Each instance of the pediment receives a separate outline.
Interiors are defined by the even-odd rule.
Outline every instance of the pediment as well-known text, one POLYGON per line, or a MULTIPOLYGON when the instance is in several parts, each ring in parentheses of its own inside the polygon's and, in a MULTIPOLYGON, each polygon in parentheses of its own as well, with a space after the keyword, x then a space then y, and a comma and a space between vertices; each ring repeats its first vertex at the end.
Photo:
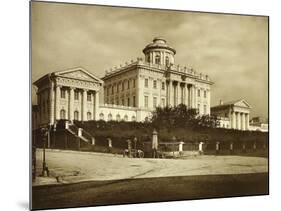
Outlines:
POLYGON ((78 79, 87 81, 96 82, 102 83, 102 80, 85 70, 86 69, 80 68, 77 68, 68 70, 62 71, 60 71, 55 73, 56 76, 66 77, 67 78, 78 79))
POLYGON ((241 100, 234 103, 235 107, 236 106, 247 108, 251 108, 252 107, 248 104, 250 103, 248 103, 244 100, 241 100))

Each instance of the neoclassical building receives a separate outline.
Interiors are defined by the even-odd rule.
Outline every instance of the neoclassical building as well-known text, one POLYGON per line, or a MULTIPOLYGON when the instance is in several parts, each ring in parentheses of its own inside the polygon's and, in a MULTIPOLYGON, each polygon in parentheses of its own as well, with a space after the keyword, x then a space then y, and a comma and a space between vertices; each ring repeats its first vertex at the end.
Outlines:
POLYGON ((102 79, 104 82, 104 98, 105 106, 118 107, 128 107, 136 111, 136 121, 142 121, 148 117, 151 112, 158 106, 176 106, 182 103, 186 105, 190 108, 194 108, 198 109, 200 115, 206 114, 204 115, 210 114, 210 108, 211 86, 213 83, 208 76, 201 73, 198 73, 191 68, 183 67, 175 64, 175 60, 176 50, 168 45, 166 41, 162 38, 155 38, 152 43, 148 44, 143 50, 144 55, 144 59, 138 57, 137 61, 131 61, 131 63, 126 63, 118 68, 111 69, 110 71, 106 71, 106 75, 102 79))
POLYGON ((64 119, 85 121, 99 119, 99 92, 103 82, 97 77, 82 68, 75 68, 51 73, 45 75, 33 83, 37 88, 37 113, 33 113, 33 115, 36 119, 38 125, 45 124, 53 124, 57 120, 64 119))
POLYGON ((215 106, 211 108, 211 113, 213 116, 217 116, 219 119, 220 124, 219 127, 232 129, 245 130, 249 130, 249 119, 250 111, 251 107, 247 101, 243 99, 239 99, 241 100, 230 101, 232 102, 223 103, 223 101, 220 101, 219 105, 215 106))
POLYGON ((145 121, 151 116, 151 112, 158 106, 176 106, 182 103, 186 105, 190 108, 198 109, 199 115, 205 115, 210 114, 210 109, 211 87, 213 83, 208 76, 198 72, 189 67, 184 67, 177 65, 175 61, 176 50, 168 45, 166 41, 162 38, 156 38, 143 49, 144 59, 140 58, 125 64, 106 72, 105 76, 100 79, 81 67, 51 73, 44 76, 33 83, 37 88, 37 102, 35 119, 39 124, 53 124, 58 120, 62 119, 88 121, 89 120, 98 120, 102 119, 106 121, 112 120, 137 121, 145 121), (104 104, 99 103, 99 97, 102 88, 104 91, 104 104))

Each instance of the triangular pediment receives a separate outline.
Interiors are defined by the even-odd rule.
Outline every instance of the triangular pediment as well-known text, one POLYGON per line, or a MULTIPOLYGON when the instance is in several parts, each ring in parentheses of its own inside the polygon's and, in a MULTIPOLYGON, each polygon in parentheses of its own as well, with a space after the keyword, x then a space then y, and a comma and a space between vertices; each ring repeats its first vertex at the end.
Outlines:
POLYGON ((102 83, 102 80, 100 79, 96 76, 91 73, 90 73, 83 68, 73 68, 75 69, 70 69, 63 71, 55 72, 55 75, 58 76, 70 78, 83 80, 95 82, 99 82, 102 83))
POLYGON ((251 108, 252 107, 248 104, 250 103, 248 103, 244 100, 242 100, 244 99, 240 100, 234 103, 235 106, 243 107, 247 108, 251 108))

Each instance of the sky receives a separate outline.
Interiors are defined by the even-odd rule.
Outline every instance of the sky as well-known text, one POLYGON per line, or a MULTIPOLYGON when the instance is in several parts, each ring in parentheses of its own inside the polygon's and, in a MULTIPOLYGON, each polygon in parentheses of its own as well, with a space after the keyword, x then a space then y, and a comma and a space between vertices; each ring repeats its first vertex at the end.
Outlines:
MULTIPOLYGON (((105 71, 140 57, 144 57, 142 49, 156 37, 160 36, 166 39, 168 44, 176 49, 175 63, 184 66, 191 67, 198 72, 209 75, 214 84, 211 88, 211 106, 217 105, 221 99, 225 102, 243 98, 252 106, 251 115, 268 118, 268 17, 218 14, 178 11, 126 8, 52 3, 32 2, 31 30, 32 42, 32 82, 48 73, 80 66, 99 77, 104 76, 105 71)), ((32 101, 35 102, 35 94, 33 93, 32 101)))

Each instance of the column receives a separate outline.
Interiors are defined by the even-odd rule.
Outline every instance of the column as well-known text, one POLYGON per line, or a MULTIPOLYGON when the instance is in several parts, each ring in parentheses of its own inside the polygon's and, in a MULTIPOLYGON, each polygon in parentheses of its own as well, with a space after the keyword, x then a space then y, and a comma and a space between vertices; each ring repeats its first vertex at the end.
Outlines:
POLYGON ((150 63, 153 63, 153 59, 152 52, 150 52, 149 55, 150 59, 150 63))
POLYGON ((193 87, 193 95, 192 96, 193 108, 197 108, 197 104, 196 106, 197 103, 196 98, 196 93, 197 89, 195 85, 191 86, 193 87))
POLYGON ((183 94, 182 92, 183 98, 182 99, 182 103, 186 105, 186 85, 184 82, 182 85, 182 90, 183 94))
POLYGON ((237 112, 237 129, 240 130, 241 130, 241 116, 240 112, 237 112))
POLYGON ((87 105, 87 90, 83 89, 82 98, 82 121, 86 121, 87 119, 87 111, 86 113, 87 105))
POLYGON ((184 103, 188 108, 189 105, 188 100, 189 102, 188 98, 189 100, 189 95, 188 84, 185 83, 184 85, 185 95, 185 99, 184 103))
POLYGON ((232 113, 232 119, 231 117, 232 125, 232 129, 236 129, 236 116, 234 110, 232 113))
POLYGON ((57 85, 56 88, 56 97, 55 101, 56 101, 55 103, 56 117, 55 119, 58 120, 60 119, 60 100, 61 90, 61 86, 57 85))
POLYGON ((241 113, 241 129, 244 130, 245 130, 245 113, 241 113))
POLYGON ((169 98, 170 96, 169 101, 170 106, 173 106, 174 105, 173 98, 173 94, 174 96, 173 91, 174 93, 173 86, 173 82, 171 79, 169 82, 169 98))
POLYGON ((247 112, 245 115, 245 129, 248 130, 249 130, 249 115, 247 112))
POLYGON ((55 104, 54 106, 55 100, 54 86, 54 82, 52 81, 51 80, 50 92, 49 97, 50 97, 49 101, 50 103, 49 107, 50 111, 49 114, 50 112, 50 124, 53 125, 54 123, 54 112, 55 104))
POLYGON ((72 87, 70 87, 69 96, 69 111, 68 113, 70 122, 71 121, 73 121, 74 117, 73 104, 74 106, 74 88, 72 87))
POLYGON ((169 82, 167 81, 165 82, 166 88, 166 106, 169 106, 170 102, 170 89, 169 82))
POLYGON ((95 98, 94 102, 95 112, 93 115, 95 116, 95 120, 98 120, 99 118, 99 92, 97 91, 95 91, 95 96, 94 100, 95 98))
POLYGON ((179 82, 176 82, 175 87, 175 92, 174 92, 175 94, 174 101, 175 99, 174 106, 177 106, 179 103, 179 89, 178 85, 179 87, 179 82))

